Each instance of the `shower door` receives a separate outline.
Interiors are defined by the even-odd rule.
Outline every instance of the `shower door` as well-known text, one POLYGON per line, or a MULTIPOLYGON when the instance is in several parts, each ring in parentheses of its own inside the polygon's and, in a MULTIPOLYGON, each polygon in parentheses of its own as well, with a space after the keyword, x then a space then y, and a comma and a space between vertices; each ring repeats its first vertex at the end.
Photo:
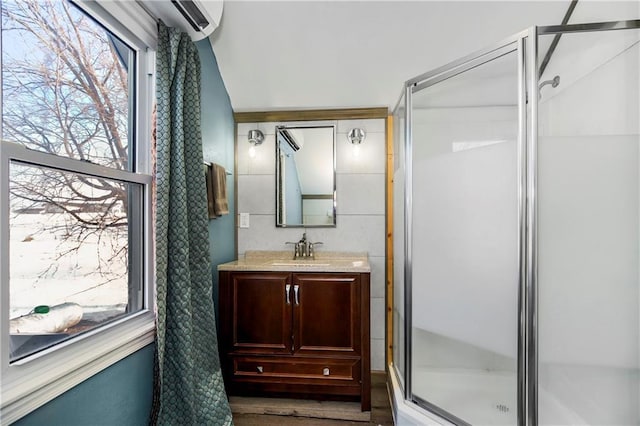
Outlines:
POLYGON ((411 315, 411 327, 406 332, 411 361, 409 379, 410 399, 457 424, 516 424, 518 411, 518 310, 520 281, 522 190, 522 113, 519 106, 523 91, 524 42, 519 38, 481 56, 465 60, 460 66, 441 71, 409 88, 410 134, 407 160, 408 170, 407 195, 411 197, 407 219, 408 294, 407 315, 411 315))

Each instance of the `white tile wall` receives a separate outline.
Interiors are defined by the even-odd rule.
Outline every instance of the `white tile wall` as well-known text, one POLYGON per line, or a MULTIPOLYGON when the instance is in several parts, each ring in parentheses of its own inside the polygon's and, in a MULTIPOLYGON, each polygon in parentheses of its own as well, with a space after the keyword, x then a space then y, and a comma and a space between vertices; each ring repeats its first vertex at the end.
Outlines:
POLYGON ((371 339, 371 370, 385 371, 385 343, 384 339, 371 339))
POLYGON ((237 135, 240 136, 246 136, 250 130, 257 129, 258 123, 238 123, 237 126, 237 135))
POLYGON ((269 215, 250 214, 250 228, 242 228, 238 229, 238 256, 242 257, 247 250, 285 250, 291 247, 285 245, 285 241, 298 241, 301 236, 302 229, 298 228, 275 228, 275 214, 269 215))
POLYGON ((384 298, 371 298, 370 308, 371 310, 371 328, 370 330, 371 334, 371 338, 376 339, 384 339, 385 335, 385 305, 384 298))
POLYGON ((369 261, 371 269, 371 288, 370 292, 372 298, 384 298, 386 293, 385 264, 385 256, 375 256, 369 255, 369 261))
MULTIPOLYGON (((385 256, 385 220, 384 215, 338 215, 336 219, 337 224, 337 228, 310 228, 306 230, 308 238, 312 241, 321 241, 325 244, 320 248, 329 251, 367 251, 370 256, 385 256)), ((336 191, 341 191, 338 187, 336 191)))
POLYGON ((267 175, 259 174, 253 174, 249 175, 238 175, 238 186, 242 188, 252 188, 252 191, 239 191, 238 196, 238 211, 243 212, 249 212, 253 214, 270 215, 275 215, 275 191, 276 183, 274 174, 267 175))
POLYGON ((365 128, 366 136, 365 141, 360 145, 358 156, 355 156, 353 146, 347 139, 347 133, 337 133, 336 148, 337 153, 336 164, 336 170, 338 174, 349 173, 376 173, 384 175, 386 165, 385 132, 367 132, 365 128))
POLYGON ((353 128, 363 128, 367 134, 374 133, 385 133, 385 120, 381 119, 359 119, 357 120, 341 120, 337 122, 337 131, 340 133, 347 133, 353 128))
MULTIPOLYGON (((249 157, 249 149, 251 146, 246 136, 238 134, 238 169, 237 173, 240 175, 269 174, 274 175, 275 181, 275 163, 271 157, 275 155, 275 135, 265 135, 263 143, 255 147, 256 154, 254 158, 249 157)), ((257 128, 254 124, 253 129, 257 128)))
POLYGON ((337 187, 341 189, 337 193, 337 203, 336 207, 338 215, 359 215, 368 214, 385 215, 385 196, 384 191, 370 191, 371 188, 385 188, 385 174, 337 174, 337 187))
POLYGON ((373 370, 384 370, 385 344, 384 340, 385 334, 385 174, 386 152, 385 119, 369 119, 296 123, 307 125, 322 124, 337 125, 336 148, 337 228, 275 228, 275 127, 281 123, 238 123, 238 207, 237 212, 250 213, 250 229, 238 229, 238 256, 243 256, 246 250, 287 250, 286 241, 297 241, 306 230, 308 239, 325 243, 318 250, 337 251, 368 251, 371 268, 371 364, 373 370), (247 131, 260 128, 265 135, 265 142, 257 147, 255 159, 248 156, 249 144, 246 139, 247 131), (361 145, 357 157, 345 134, 354 127, 364 128, 367 137, 361 145))

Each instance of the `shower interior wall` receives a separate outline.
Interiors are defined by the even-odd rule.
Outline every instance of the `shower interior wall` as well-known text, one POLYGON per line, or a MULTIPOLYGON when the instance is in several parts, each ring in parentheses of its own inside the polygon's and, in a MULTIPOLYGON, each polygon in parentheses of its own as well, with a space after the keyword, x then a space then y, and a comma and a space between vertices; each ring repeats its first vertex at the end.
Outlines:
MULTIPOLYGON (((640 151, 640 29, 610 32, 565 34, 554 61, 541 80, 560 74, 562 81, 557 89, 545 88, 539 108, 538 166, 539 226, 539 379, 541 394, 567 408, 574 424, 640 424, 640 317, 640 225, 640 151)), ((543 410, 544 402, 541 397, 540 424, 554 424, 559 420, 543 410)))

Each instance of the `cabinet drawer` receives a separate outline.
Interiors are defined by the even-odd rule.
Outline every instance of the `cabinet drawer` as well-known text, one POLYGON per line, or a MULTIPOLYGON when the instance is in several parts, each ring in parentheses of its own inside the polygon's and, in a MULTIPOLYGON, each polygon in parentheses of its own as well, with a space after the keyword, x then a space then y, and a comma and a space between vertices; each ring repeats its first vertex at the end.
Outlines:
POLYGON ((264 378, 319 379, 326 380, 359 381, 360 377, 360 363, 359 359, 323 359, 291 358, 286 360, 277 359, 246 357, 240 357, 233 359, 234 375, 236 378, 245 377, 264 378))

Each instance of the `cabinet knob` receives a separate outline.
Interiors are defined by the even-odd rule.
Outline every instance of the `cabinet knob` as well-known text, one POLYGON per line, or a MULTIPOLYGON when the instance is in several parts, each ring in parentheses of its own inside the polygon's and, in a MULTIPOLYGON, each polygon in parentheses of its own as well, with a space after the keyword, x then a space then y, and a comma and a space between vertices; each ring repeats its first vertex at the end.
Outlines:
POLYGON ((323 368, 323 375, 325 376, 329 376, 330 374, 330 369, 328 367, 324 367, 326 368, 323 368))
POLYGON ((263 366, 257 366, 257 372, 259 373, 263 373, 263 366))

